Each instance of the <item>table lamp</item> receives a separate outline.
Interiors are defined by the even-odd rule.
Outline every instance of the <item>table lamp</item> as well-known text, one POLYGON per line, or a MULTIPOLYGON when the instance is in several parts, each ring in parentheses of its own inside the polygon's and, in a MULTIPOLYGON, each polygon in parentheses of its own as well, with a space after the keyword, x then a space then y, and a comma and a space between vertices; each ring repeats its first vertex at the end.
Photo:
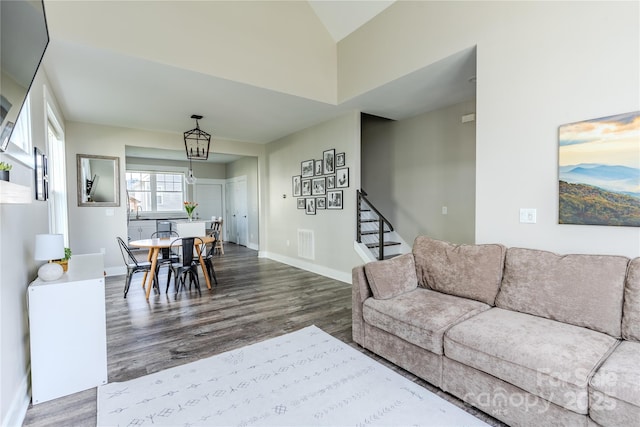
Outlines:
POLYGON ((62 266, 60 264, 51 262, 51 260, 60 259, 64 258, 64 236, 61 234, 37 234, 35 241, 35 252, 34 259, 41 261, 49 261, 49 262, 41 266, 38 271, 38 277, 44 281, 51 281, 59 279, 64 273, 62 266))

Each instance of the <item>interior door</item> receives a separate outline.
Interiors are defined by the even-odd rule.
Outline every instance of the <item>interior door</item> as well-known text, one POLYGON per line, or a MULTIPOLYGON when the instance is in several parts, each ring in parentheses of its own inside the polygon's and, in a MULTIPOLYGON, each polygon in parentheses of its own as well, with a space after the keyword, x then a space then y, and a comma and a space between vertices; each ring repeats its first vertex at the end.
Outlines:
POLYGON ((247 186, 246 177, 244 176, 227 181, 226 187, 227 205, 227 215, 225 222, 227 229, 227 240, 243 246, 248 246, 248 217, 247 186))
POLYGON ((226 181, 226 212, 224 218, 223 227, 226 231, 227 235, 226 240, 237 244, 237 238, 235 218, 235 191, 236 183, 233 181, 226 181))
POLYGON ((247 184, 246 179, 236 182, 235 195, 235 202, 237 215, 236 218, 236 227, 238 244, 244 246, 248 246, 248 223, 247 200, 247 184))

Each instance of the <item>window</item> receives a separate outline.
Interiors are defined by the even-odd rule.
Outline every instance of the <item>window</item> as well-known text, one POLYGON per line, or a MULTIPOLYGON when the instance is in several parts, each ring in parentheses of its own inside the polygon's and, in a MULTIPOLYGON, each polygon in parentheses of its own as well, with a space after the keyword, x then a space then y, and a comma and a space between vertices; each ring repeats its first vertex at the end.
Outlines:
POLYGON ((160 212, 182 211, 184 198, 184 190, 183 186, 184 174, 180 173, 164 173, 148 171, 127 171, 126 176, 127 187, 129 202, 129 208, 131 211, 160 212))
POLYGON ((48 182, 49 188, 49 228, 51 233, 64 234, 65 246, 69 245, 67 206, 65 151, 64 135, 61 126, 50 106, 47 103, 47 129, 48 163, 49 167, 48 172, 49 178, 48 182))

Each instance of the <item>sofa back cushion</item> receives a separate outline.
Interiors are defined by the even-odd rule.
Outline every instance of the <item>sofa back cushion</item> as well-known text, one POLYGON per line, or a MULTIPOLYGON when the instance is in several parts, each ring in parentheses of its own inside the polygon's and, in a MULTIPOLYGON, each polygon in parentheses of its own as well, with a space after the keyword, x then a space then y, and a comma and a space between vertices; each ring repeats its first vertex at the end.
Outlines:
POLYGON ((417 288, 417 280, 415 270, 414 259, 412 254, 406 254, 387 260, 371 262, 364 266, 365 273, 373 295, 377 299, 390 299, 417 288))
POLYGON ((500 291, 496 299, 496 306, 502 308, 526 313, 603 332, 617 338, 621 337, 621 321, 625 275, 629 259, 621 256, 593 255, 560 255, 550 252, 538 250, 517 248, 509 248, 506 255, 504 275, 500 291))
POLYGON ((466 245, 467 244, 457 245, 452 243, 436 240, 420 235, 414 242, 413 251, 416 267, 418 282, 420 286, 448 294, 471 299, 493 305, 501 282, 506 247, 498 244, 466 245))
POLYGON ((640 257, 634 259, 630 262, 628 267, 625 288, 623 313, 622 328, 622 335, 624 339, 640 342, 640 257))

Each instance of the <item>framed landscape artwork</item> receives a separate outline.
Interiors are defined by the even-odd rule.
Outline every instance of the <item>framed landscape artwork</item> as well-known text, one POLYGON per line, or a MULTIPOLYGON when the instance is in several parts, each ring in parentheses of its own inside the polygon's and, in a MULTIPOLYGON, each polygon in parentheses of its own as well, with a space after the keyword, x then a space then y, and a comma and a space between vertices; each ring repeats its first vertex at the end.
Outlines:
POLYGON ((559 129, 559 224, 626 226, 640 227, 640 111, 627 113, 563 125, 559 129))

